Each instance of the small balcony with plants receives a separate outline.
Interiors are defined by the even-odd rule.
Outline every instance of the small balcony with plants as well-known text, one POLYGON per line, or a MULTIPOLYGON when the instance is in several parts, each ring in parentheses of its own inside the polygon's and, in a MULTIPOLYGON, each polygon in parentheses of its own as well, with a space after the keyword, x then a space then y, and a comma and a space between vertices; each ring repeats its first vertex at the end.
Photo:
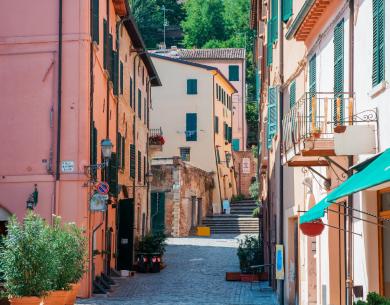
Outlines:
POLYGON ((150 129, 149 132, 149 148, 152 155, 155 153, 160 152, 161 152, 164 144, 165 144, 165 140, 163 136, 162 128, 157 128, 155 129, 150 129))
POLYGON ((353 138, 360 134, 359 147, 366 143, 375 147, 375 138, 377 117, 376 110, 368 110, 358 113, 355 112, 355 99, 354 95, 346 92, 340 93, 328 92, 330 93, 316 92, 312 93, 305 93, 290 109, 284 116, 282 124, 283 130, 282 150, 284 163, 286 163, 290 166, 328 166, 327 158, 333 156, 355 154, 349 151, 352 143, 358 142, 353 138))

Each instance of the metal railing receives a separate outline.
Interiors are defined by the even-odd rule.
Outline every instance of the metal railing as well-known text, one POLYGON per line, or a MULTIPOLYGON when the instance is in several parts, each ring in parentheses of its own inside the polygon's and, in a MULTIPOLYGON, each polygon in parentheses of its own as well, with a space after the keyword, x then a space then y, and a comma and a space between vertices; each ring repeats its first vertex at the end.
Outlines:
POLYGON ((347 92, 338 93, 330 92, 322 92, 310 93, 306 92, 284 116, 282 124, 283 130, 283 148, 285 152, 295 147, 295 145, 308 138, 327 140, 333 138, 334 130, 340 126, 352 125, 354 121, 355 100, 354 95, 347 92))
POLYGON ((160 128, 149 129, 149 137, 162 136, 163 134, 161 126, 160 128))

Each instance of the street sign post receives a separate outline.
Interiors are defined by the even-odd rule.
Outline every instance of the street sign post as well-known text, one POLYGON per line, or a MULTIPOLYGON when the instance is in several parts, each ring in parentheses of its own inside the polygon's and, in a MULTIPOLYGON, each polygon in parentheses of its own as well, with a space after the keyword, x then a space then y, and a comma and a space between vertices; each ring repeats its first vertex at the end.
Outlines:
POLYGON ((99 194, 104 195, 108 194, 109 190, 109 185, 105 182, 99 182, 99 184, 97 186, 97 190, 99 194))

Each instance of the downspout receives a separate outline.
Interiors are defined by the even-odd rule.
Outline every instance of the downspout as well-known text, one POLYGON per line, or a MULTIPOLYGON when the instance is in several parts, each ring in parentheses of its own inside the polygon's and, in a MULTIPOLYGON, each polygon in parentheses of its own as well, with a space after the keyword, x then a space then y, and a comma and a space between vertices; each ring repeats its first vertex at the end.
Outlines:
MULTIPOLYGON (((242 69, 242 96, 241 101, 242 105, 241 109, 242 113, 242 125, 241 123, 242 131, 242 139, 243 151, 246 151, 247 141, 246 136, 245 138, 246 122, 246 100, 247 94, 244 79, 246 71, 246 69, 242 69)), ((244 59, 243 62, 243 67, 247 68, 246 67, 246 59, 244 59)), ((245 53, 246 55, 246 50, 245 53)))
POLYGON ((62 55, 63 33, 63 28, 62 24, 63 20, 63 12, 62 14, 63 6, 63 0, 59 0, 59 10, 58 37, 59 41, 58 46, 58 67, 57 104, 57 110, 58 114, 57 123, 57 134, 56 157, 56 172, 55 179, 56 177, 55 190, 55 197, 53 210, 55 214, 58 214, 59 205, 60 181, 61 143, 61 122, 62 114, 61 116, 62 106, 62 55))
MULTIPOLYGON (((279 211, 280 219, 279 243, 284 246, 284 195, 283 182, 284 176, 282 160, 282 155, 281 146, 283 142, 283 134, 282 130, 283 126, 282 122, 283 118, 284 108, 284 96, 282 87, 278 95, 280 96, 279 101, 279 131, 280 135, 279 150, 279 167, 280 165, 279 186, 280 194, 279 211)), ((282 16, 280 16, 280 57, 279 61, 280 71, 280 76, 281 84, 285 83, 284 82, 284 33, 282 16)), ((280 290, 281 296, 280 304, 283 305, 284 303, 284 280, 281 280, 280 290)), ((296 260, 299 258, 295 258, 296 260)), ((296 270, 296 274, 298 273, 296 270)), ((285 264, 282 265, 285 266, 285 264)))
MULTIPOLYGON (((348 249, 347 253, 348 259, 348 263, 346 279, 347 284, 346 303, 348 305, 353 305, 353 269, 352 258, 353 254, 352 235, 353 202, 353 195, 348 196, 348 197, 348 249)), ((350 17, 349 18, 349 88, 350 98, 354 98, 354 33, 355 1, 351 0, 349 2, 350 17)), ((348 166, 350 169, 353 165, 353 156, 348 156, 348 166)), ((349 171, 348 175, 351 176, 354 172, 349 171)))
MULTIPOLYGON (((109 75, 111 76, 107 78, 106 87, 106 137, 108 140, 109 136, 109 113, 110 109, 109 104, 110 99, 109 92, 109 85, 110 77, 112 77, 112 75, 109 75)), ((107 18, 107 22, 108 36, 110 32, 110 12, 109 8, 110 4, 109 0, 106 0, 106 4, 107 10, 106 8, 107 18)), ((111 60, 108 55, 108 51, 112 51, 107 48, 110 46, 106 45, 103 47, 106 48, 106 54, 107 58, 106 59, 107 65, 110 65, 109 60, 111 60)))
MULTIPOLYGON (((218 184, 218 189, 220 197, 220 201, 221 211, 223 211, 222 200, 222 196, 220 183, 219 172, 219 166, 217 158, 217 150, 215 138, 215 125, 214 123, 212 124, 213 128, 213 139, 214 153, 216 165, 216 172, 218 184)), ((213 95, 213 108, 212 113, 213 115, 212 117, 213 123, 215 119, 215 74, 213 74, 213 85, 212 89, 213 95)))

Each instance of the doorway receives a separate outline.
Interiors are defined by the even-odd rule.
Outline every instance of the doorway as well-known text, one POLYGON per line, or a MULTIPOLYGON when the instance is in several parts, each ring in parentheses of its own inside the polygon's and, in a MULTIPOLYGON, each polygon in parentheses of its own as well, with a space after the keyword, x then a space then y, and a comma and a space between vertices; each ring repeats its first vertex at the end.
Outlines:
POLYGON ((151 223, 152 233, 164 233, 165 231, 165 193, 163 192, 152 192, 151 195, 151 223))
POLYGON ((197 206, 198 210, 197 215, 197 224, 200 225, 202 224, 202 219, 203 215, 202 210, 202 198, 197 198, 197 206))
POLYGON ((118 239, 117 243, 118 247, 118 253, 117 266, 118 270, 132 270, 133 260, 134 255, 133 254, 134 230, 134 199, 124 199, 119 201, 118 208, 118 215, 119 213, 118 222, 118 239))
MULTIPOLYGON (((380 267, 380 290, 382 295, 390 299, 390 262, 388 258, 390 257, 390 231, 383 228, 379 228, 379 245, 380 267)), ((390 189, 386 189, 379 192, 378 196, 379 198, 379 216, 386 219, 390 219, 390 189)))

